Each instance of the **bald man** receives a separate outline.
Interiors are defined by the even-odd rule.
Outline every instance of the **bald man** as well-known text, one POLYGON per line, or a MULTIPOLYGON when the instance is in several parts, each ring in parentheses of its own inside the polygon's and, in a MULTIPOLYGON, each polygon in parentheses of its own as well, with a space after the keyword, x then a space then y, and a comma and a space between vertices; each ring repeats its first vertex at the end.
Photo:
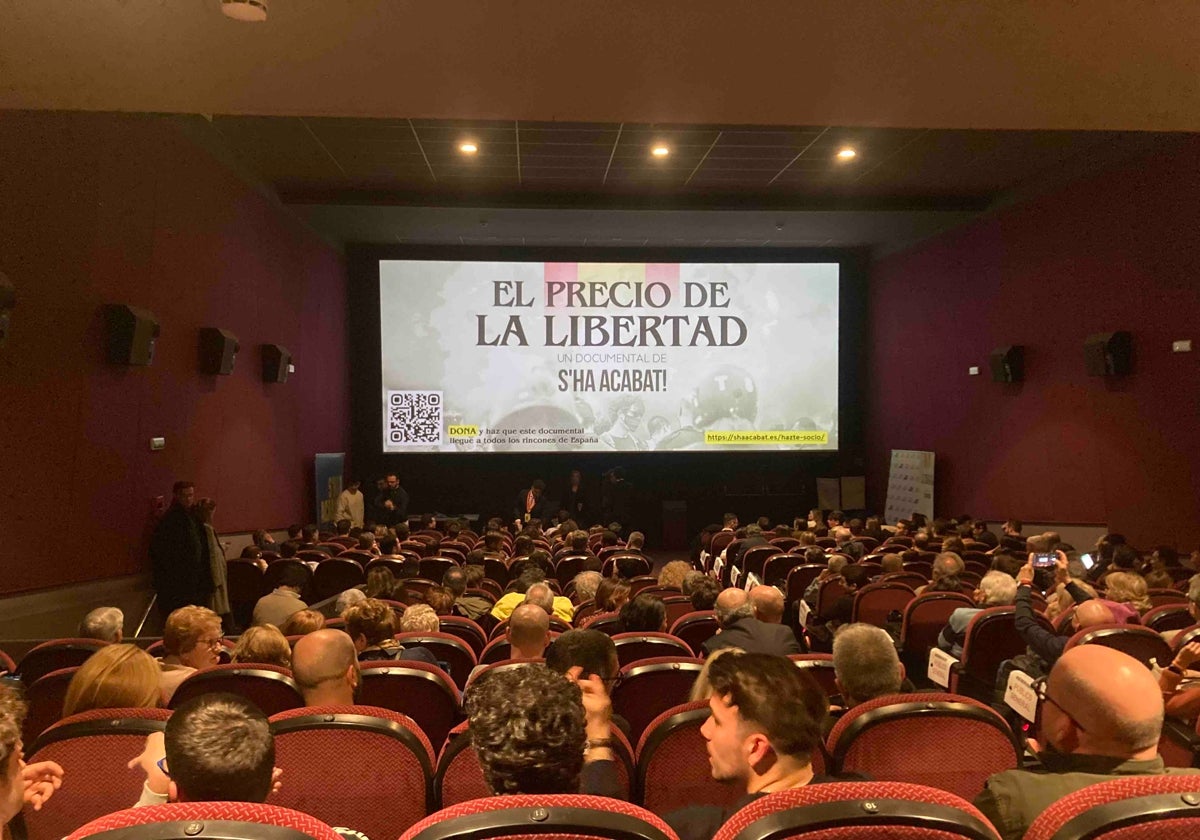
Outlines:
POLYGON ((510 658, 541 658, 551 640, 549 628, 549 615, 543 607, 530 603, 524 603, 514 609, 506 629, 506 636, 511 646, 510 658))
POLYGON ((714 606, 715 614, 720 628, 717 634, 703 644, 705 657, 717 650, 728 647, 737 647, 749 653, 761 653, 784 656, 804 652, 791 629, 781 624, 766 623, 755 617, 754 608, 749 595, 741 589, 729 588, 719 593, 714 606))
POLYGON ((356 701, 356 693, 360 683, 360 675, 356 649, 353 642, 344 631, 333 629, 323 629, 307 634, 297 641, 292 657, 292 671, 307 706, 334 705, 353 705, 356 701))
POLYGON ((759 585, 752 588, 749 593, 749 597, 754 613, 755 618, 764 623, 773 624, 781 624, 785 603, 783 594, 776 586, 759 585))
MULTIPOLYGON (((1043 661, 1047 670, 1054 665, 1063 652, 1070 637, 1056 634, 1038 623, 1032 603, 1031 596, 1034 578, 1033 555, 1017 574, 1018 587, 1015 602, 1015 627, 1030 650, 1043 661)), ((1071 617, 1072 628, 1076 631, 1097 625, 1114 623, 1116 619, 1107 604, 1101 600, 1091 599, 1078 605, 1071 617)), ((1058 551, 1060 564, 1065 571, 1067 559, 1065 554, 1058 551)))
POLYGON ((1119 776, 1177 774, 1200 775, 1200 770, 1167 768, 1157 753, 1163 718, 1163 697, 1152 673, 1138 661, 1118 651, 1097 645, 1080 645, 1061 655, 1043 688, 1039 711, 1039 742, 1029 741, 1042 762, 1041 770, 1009 770, 991 776, 974 802, 1006 840, 1021 838, 1036 817, 1057 800, 1084 787, 1119 776))

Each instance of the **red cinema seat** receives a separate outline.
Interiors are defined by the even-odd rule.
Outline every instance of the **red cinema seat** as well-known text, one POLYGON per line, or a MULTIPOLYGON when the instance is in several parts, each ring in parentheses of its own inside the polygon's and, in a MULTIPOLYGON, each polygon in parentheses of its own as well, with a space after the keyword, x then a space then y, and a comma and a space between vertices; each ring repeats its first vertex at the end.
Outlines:
POLYGON ((439 621, 440 632, 456 636, 468 644, 477 657, 483 652, 488 640, 487 634, 479 624, 468 618, 456 616, 440 616, 439 621))
POLYGON ((787 657, 799 668, 805 670, 816 682, 828 697, 832 697, 839 693, 835 681, 835 674, 832 655, 824 653, 810 653, 808 654, 792 654, 787 657))
POLYGON ((239 802, 187 802, 132 808, 116 812, 92 821, 73 832, 67 840, 77 840, 102 834, 105 840, 167 840, 171 838, 205 837, 226 840, 342 840, 340 835, 329 826, 306 814, 274 805, 239 802))
POLYGON ((435 813, 403 834, 399 840, 480 840, 484 838, 507 838, 511 840, 644 840, 678 840, 677 835, 658 817, 634 805, 615 799, 577 794, 496 796, 464 802, 435 813))
POLYGON ((1200 835, 1200 808, 1195 804, 1200 796, 1200 779, 1193 775, 1122 776, 1089 786, 1060 798, 1038 816, 1025 834, 1025 840, 1160 840, 1190 840, 1200 835))
POLYGON ((449 672, 456 685, 460 690, 464 687, 470 674, 478 663, 475 654, 467 643, 456 636, 441 632, 433 633, 409 632, 395 634, 395 639, 405 646, 420 646, 429 651, 438 662, 445 662, 449 667, 449 672))
POLYGON ((311 584, 313 598, 318 601, 334 598, 344 591, 357 587, 365 583, 366 577, 363 567, 357 560, 337 557, 330 557, 320 562, 315 570, 311 584))
POLYGON ((639 741, 637 751, 637 790, 645 808, 661 816, 686 806, 698 803, 729 807, 745 793, 736 786, 715 781, 712 777, 706 743, 699 730, 710 715, 708 701, 698 701, 679 705, 665 711, 647 726, 639 741))
POLYGON ((226 664, 204 669, 187 676, 171 697, 170 708, 175 709, 195 697, 208 693, 227 692, 239 695, 251 701, 267 716, 304 705, 302 696, 288 669, 265 664, 226 664))
POLYGON ((361 663, 361 685, 359 699, 362 705, 377 706, 404 714, 415 720, 432 744, 442 744, 449 732, 461 719, 461 703, 460 694, 448 674, 436 666, 414 661, 382 661, 361 663))
POLYGON ((705 642, 716 634, 719 627, 713 610, 690 612, 676 621, 670 628, 671 635, 684 641, 691 649, 693 654, 697 656, 703 656, 703 646, 705 642))
POLYGON ((638 741, 648 725, 663 712, 670 708, 687 702, 696 679, 703 668, 703 661, 692 657, 670 656, 643 660, 622 668, 617 682, 611 690, 613 712, 629 722, 631 740, 638 741))
POLYGON ((71 638, 60 638, 46 641, 30 649, 22 658, 16 669, 16 673, 27 686, 48 673, 62 669, 80 666, 97 650, 108 645, 108 642, 93 639, 71 638))
MULTIPOLYGON (((949 690, 956 694, 963 694, 987 701, 992 698, 997 673, 1001 662, 1026 652, 1025 642, 1015 629, 1015 612, 1013 606, 987 608, 975 615, 968 625, 963 645, 963 653, 959 663, 951 672, 949 690)), ((1052 632, 1053 628, 1049 621, 1036 612, 1034 617, 1047 631, 1052 632)))
POLYGON ((883 628, 887 628, 889 615, 893 614, 902 615, 904 608, 916 595, 912 588, 902 583, 890 581, 867 584, 855 593, 852 611, 852 622, 862 622, 883 628))
POLYGON ((1172 630, 1181 630, 1193 626, 1194 620, 1187 604, 1167 604, 1162 606, 1155 607, 1145 613, 1142 617, 1142 625, 1160 633, 1172 630))
POLYGON ((622 668, 640 660, 666 656, 692 657, 693 653, 688 644, 681 639, 667 633, 619 633, 612 636, 617 652, 619 662, 622 668))
POLYGON ((24 697, 28 707, 22 730, 23 742, 29 745, 33 744, 37 736, 62 718, 64 700, 71 680, 79 668, 72 667, 56 670, 44 675, 25 688, 24 697))
POLYGON ((1147 627, 1125 624, 1105 624, 1092 626, 1076 633, 1068 640, 1065 651, 1082 644, 1096 644, 1112 648, 1127 654, 1151 668, 1155 663, 1161 668, 1171 664, 1173 653, 1171 647, 1159 633, 1147 627))
POLYGON ((783 589, 787 589, 787 578, 792 569, 796 568, 803 563, 803 558, 798 555, 784 552, 779 552, 769 556, 765 561, 761 578, 765 584, 778 586, 783 589))

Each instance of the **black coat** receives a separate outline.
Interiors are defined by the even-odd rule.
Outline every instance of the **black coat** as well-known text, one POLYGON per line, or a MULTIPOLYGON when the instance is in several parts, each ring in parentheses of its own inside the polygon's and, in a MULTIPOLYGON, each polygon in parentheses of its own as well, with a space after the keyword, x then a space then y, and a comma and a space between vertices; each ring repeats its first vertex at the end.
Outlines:
POLYGON ((375 497, 373 504, 373 515, 376 523, 388 526, 394 526, 407 520, 409 500, 409 495, 403 487, 391 488, 385 488, 375 497), (390 510, 384 506, 386 501, 391 501, 395 507, 390 510))
POLYGON ((804 653, 790 627, 780 624, 765 623, 753 618, 741 618, 734 621, 719 633, 706 641, 703 645, 705 657, 722 648, 737 647, 749 653, 758 653, 782 656, 804 653))
POLYGON ((155 528, 150 545, 153 584, 157 594, 159 607, 165 616, 181 606, 192 605, 208 606, 214 587, 201 527, 187 510, 178 504, 172 504, 155 528))
MULTIPOLYGON (((535 500, 533 508, 528 512, 531 519, 540 519, 545 525, 553 514, 550 502, 543 491, 535 500)), ((531 488, 525 488, 518 493, 514 505, 514 518, 524 524, 525 520, 527 497, 531 488)))
POLYGON ((586 526, 590 521, 589 517, 592 516, 590 499, 585 489, 582 485, 575 490, 571 490, 569 486, 564 492, 560 504, 560 508, 567 511, 571 519, 581 526, 586 526))

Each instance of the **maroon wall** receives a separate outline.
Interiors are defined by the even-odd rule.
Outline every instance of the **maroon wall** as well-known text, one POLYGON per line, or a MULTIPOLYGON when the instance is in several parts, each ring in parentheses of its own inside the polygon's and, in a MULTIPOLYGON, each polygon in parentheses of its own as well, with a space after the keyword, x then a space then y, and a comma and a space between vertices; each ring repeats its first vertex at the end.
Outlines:
POLYGON ((0 590, 11 592, 137 572, 145 567, 145 535, 153 496, 169 494, 172 481, 185 477, 196 481, 198 494, 218 500, 214 523, 220 531, 280 526, 311 517, 312 454, 347 447, 348 410, 345 269, 338 254, 188 139, 172 119, 107 115, 24 114, 5 112, 0 120, 0 267, 18 288, 10 341, 0 354, 0 590), (118 301, 153 311, 162 325, 156 360, 150 368, 111 366, 105 362, 101 305, 118 301), (198 372, 198 329, 206 325, 234 331, 243 347, 231 377, 205 376, 198 372), (280 343, 293 352, 298 370, 285 385, 262 384, 257 344, 280 343), (166 436, 166 450, 150 452, 151 436, 166 436))
POLYGON ((1153 157, 1123 164, 880 261, 873 269, 870 294, 870 364, 867 418, 870 504, 883 508, 890 448, 933 450, 936 454, 937 512, 1075 523, 1106 523, 1143 547, 1159 539, 1193 548, 1200 539, 1200 215, 1200 139, 1190 138, 1153 157), (1086 376, 1082 347, 1087 334, 1117 329, 1131 330, 1135 341, 1136 373, 1117 382, 1086 376), (993 383, 988 372, 988 353, 1007 343, 1026 345, 1026 381, 1020 386, 993 383), (1172 354, 1172 339, 1195 340, 1196 352, 1172 354), (967 376, 970 365, 980 365, 981 376, 967 376))

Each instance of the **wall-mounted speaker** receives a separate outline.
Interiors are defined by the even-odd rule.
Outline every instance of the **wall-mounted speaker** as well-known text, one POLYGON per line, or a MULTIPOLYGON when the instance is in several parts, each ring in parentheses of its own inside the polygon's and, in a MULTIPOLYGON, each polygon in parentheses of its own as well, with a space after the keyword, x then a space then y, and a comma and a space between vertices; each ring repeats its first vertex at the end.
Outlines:
POLYGON ((6 342, 10 328, 12 310, 14 309, 16 300, 15 287, 3 272, 0 272, 0 347, 3 347, 6 342))
POLYGON ((202 373, 209 375, 228 375, 232 373, 240 345, 234 333, 218 328, 206 327, 200 329, 200 368, 202 373))
POLYGON ((160 326, 154 315, 148 311, 123 304, 113 304, 105 306, 108 344, 108 362, 115 364, 148 366, 153 362, 156 342, 160 334, 160 326))
POLYGON ((292 357, 289 351, 282 346, 271 344, 262 344, 261 348, 263 368, 263 381, 270 383, 283 383, 287 381, 292 362, 292 357))
POLYGON ((1132 335, 1127 330, 1093 334, 1085 340, 1085 363, 1088 374, 1092 376, 1123 376, 1131 373, 1133 364, 1133 352, 1132 335))
POLYGON ((1020 345, 1013 345, 998 348, 991 353, 989 359, 992 378, 994 382, 1009 383, 1016 383, 1024 381, 1024 347, 1020 345))

